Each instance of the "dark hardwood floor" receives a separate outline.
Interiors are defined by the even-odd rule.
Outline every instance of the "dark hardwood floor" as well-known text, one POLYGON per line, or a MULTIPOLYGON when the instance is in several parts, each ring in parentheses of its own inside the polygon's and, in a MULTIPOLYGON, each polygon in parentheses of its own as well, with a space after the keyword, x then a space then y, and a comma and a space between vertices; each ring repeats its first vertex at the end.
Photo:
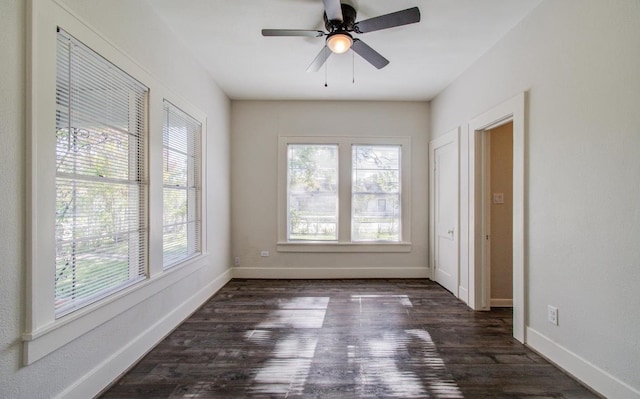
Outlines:
POLYGON ((489 312, 473 312, 438 285, 428 280, 232 280, 101 396, 105 399, 114 398, 425 398, 591 398, 598 397, 511 337, 511 309, 496 309, 489 312))

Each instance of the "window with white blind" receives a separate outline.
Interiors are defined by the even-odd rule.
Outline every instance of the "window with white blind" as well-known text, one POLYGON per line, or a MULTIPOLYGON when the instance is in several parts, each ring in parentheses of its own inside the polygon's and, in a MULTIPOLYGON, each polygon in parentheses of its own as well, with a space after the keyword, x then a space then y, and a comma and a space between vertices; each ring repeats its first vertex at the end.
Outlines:
POLYGON ((169 268, 184 260, 201 253, 201 206, 200 202, 201 192, 201 138, 202 124, 197 120, 165 100, 164 104, 163 141, 163 268, 169 268))
POLYGON ((279 137, 278 204, 278 251, 290 252, 410 252, 411 219, 410 166, 410 139, 405 137, 299 137, 279 137))
POLYGON ((55 233, 56 252, 55 281, 55 317, 62 316, 144 279, 146 275, 147 233, 147 209, 145 171, 145 138, 148 89, 130 76, 64 31, 59 28, 57 37, 56 102, 56 163, 55 168, 56 210, 55 233))

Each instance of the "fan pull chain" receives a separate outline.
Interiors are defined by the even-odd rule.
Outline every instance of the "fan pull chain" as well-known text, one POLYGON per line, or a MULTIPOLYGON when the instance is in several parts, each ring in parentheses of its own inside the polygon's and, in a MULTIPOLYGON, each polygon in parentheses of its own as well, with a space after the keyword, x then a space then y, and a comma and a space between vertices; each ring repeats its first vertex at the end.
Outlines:
POLYGON ((328 87, 327 80, 327 76, 328 62, 325 61, 325 65, 324 63, 325 69, 325 82, 324 87, 328 87))
POLYGON ((352 52, 352 84, 355 84, 355 53, 352 49, 351 54, 352 52))

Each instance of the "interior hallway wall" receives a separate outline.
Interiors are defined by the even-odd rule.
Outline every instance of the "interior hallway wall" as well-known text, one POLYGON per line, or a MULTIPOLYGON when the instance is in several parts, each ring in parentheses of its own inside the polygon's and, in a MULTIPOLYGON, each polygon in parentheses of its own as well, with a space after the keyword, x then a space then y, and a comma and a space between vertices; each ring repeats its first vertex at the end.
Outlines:
POLYGON ((519 93, 528 90, 525 187, 525 265, 528 343, 609 397, 640 397, 640 292, 637 285, 640 280, 640 158, 637 153, 640 146, 640 73, 640 2, 621 0, 546 0, 432 102, 432 134, 436 137, 459 125, 466 126, 471 119, 519 93), (559 307, 559 326, 547 322, 547 305, 559 307))

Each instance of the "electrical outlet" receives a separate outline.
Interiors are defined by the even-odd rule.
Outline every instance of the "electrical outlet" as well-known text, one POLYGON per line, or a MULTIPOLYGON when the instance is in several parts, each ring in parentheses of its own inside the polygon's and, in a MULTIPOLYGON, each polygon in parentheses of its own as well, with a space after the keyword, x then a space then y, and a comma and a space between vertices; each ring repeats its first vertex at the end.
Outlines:
POLYGON ((235 257, 234 260, 234 264, 235 266, 239 266, 240 264, 240 257, 235 257))
POLYGON ((551 324, 558 325, 558 308, 554 306, 550 305, 548 305, 548 320, 551 324))
POLYGON ((269 251, 261 251, 260 256, 263 257, 268 257, 270 256, 269 251))

